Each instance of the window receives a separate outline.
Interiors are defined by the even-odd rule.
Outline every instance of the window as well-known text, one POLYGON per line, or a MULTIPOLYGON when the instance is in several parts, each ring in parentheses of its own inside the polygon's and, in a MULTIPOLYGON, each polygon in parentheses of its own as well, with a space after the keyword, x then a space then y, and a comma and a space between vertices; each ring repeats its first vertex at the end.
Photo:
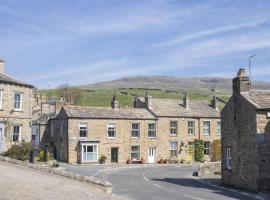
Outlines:
POLYGON ((131 160, 139 160, 140 158, 140 146, 131 146, 131 160))
POLYGON ((210 135, 210 121, 204 121, 203 124, 203 134, 206 135, 210 135))
POLYGON ((96 144, 82 144, 82 162, 97 162, 98 160, 98 145, 96 144))
POLYGON ((3 109, 3 90, 0 90, 0 109, 3 109))
POLYGON ((140 124, 138 123, 132 123, 131 137, 140 137, 140 124))
POLYGON ((16 92, 15 91, 14 102, 14 109, 17 110, 21 110, 22 108, 22 93, 16 92))
POLYGON ((107 127, 108 133, 108 137, 111 138, 116 138, 116 125, 114 124, 108 124, 107 127))
POLYGON ((195 121, 188 121, 188 135, 194 135, 195 133, 195 121))
POLYGON ((79 124, 79 129, 80 137, 87 137, 87 124, 79 124))
POLYGON ((155 138, 156 136, 156 124, 155 123, 151 123, 149 124, 148 125, 148 137, 155 138))
POLYGON ((171 121, 170 124, 170 134, 173 135, 177 135, 178 133, 178 126, 176 125, 178 125, 177 121, 171 121))
POLYGON ((205 142, 204 143, 204 155, 209 155, 210 151, 210 143, 211 142, 207 141, 205 142))
POLYGON ((226 158, 227 164, 226 162, 227 168, 227 169, 231 169, 232 165, 231 151, 231 148, 227 148, 227 153, 226 158))
POLYGON ((14 126, 13 127, 13 142, 19 142, 20 140, 21 126, 17 125, 16 125, 14 126))
POLYGON ((217 121, 217 135, 221 135, 221 121, 217 121))
POLYGON ((170 154, 171 158, 177 158, 177 142, 176 141, 172 141, 171 143, 170 141, 170 154))
POLYGON ((50 131, 51 137, 54 137, 54 125, 52 120, 50 123, 50 126, 51 130, 50 131))

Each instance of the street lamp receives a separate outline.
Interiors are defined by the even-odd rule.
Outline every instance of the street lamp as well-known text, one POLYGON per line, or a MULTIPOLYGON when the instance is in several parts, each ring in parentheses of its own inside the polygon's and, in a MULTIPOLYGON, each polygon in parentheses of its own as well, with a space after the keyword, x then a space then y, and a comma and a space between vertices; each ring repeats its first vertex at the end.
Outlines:
POLYGON ((252 55, 250 55, 249 58, 249 66, 250 80, 250 86, 251 84, 251 59, 257 55, 254 54, 252 55))

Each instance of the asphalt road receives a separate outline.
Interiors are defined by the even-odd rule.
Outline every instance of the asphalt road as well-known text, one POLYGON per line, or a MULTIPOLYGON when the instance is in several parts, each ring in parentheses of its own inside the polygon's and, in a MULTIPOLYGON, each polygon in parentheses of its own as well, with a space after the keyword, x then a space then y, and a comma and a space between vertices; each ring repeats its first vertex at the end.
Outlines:
POLYGON ((217 186, 212 186, 195 179, 191 176, 196 167, 191 165, 170 165, 166 166, 162 165, 152 165, 154 166, 132 167, 125 167, 121 168, 113 167, 103 167, 99 170, 98 166, 94 167, 85 167, 73 166, 68 170, 86 175, 90 175, 110 181, 113 186, 113 193, 121 198, 125 199, 148 200, 191 200, 248 200, 261 199, 258 195, 230 188, 226 188, 217 186))

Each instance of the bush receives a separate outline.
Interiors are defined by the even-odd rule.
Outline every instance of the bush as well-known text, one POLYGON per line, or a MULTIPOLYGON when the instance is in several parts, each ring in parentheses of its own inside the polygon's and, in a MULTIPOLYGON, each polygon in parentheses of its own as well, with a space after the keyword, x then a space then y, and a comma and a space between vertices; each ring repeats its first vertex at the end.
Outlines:
POLYGON ((195 161, 202 162, 204 161, 204 142, 203 140, 195 139, 194 141, 195 161))
POLYGON ((29 160, 30 156, 31 147, 31 143, 27 143, 23 142, 19 145, 15 145, 11 146, 12 147, 8 149, 8 150, 4 155, 11 158, 20 160, 25 161, 25 160, 29 160))
MULTIPOLYGON (((39 157, 39 161, 42 162, 44 161, 45 152, 46 151, 42 150, 41 149, 39 157)), ((47 159, 48 161, 51 160, 51 155, 48 151, 47 153, 47 159)))
POLYGON ((99 160, 99 163, 104 164, 107 158, 105 155, 102 155, 99 160))
POLYGON ((213 143, 213 151, 211 160, 214 161, 220 161, 221 159, 221 140, 214 140, 213 143))

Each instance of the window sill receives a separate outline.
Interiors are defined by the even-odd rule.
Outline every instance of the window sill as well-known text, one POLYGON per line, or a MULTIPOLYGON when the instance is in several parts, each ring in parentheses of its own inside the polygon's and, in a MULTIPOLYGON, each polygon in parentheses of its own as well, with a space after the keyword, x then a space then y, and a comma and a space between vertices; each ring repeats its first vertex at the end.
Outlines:
POLYGON ((107 137, 107 139, 111 139, 112 140, 117 139, 117 137, 107 137))
POLYGON ((177 137, 179 135, 175 134, 171 134, 168 136, 173 137, 177 137))
POLYGON ((23 113, 24 112, 20 109, 21 110, 18 109, 14 109, 11 111, 15 112, 19 112, 23 113))
POLYGON ((209 134, 203 134, 203 136, 212 136, 209 134))
POLYGON ((197 134, 188 134, 188 136, 195 136, 197 134))
POLYGON ((131 139, 140 139, 140 137, 131 137, 131 139))
POLYGON ((156 137, 148 137, 148 139, 156 139, 156 137))

